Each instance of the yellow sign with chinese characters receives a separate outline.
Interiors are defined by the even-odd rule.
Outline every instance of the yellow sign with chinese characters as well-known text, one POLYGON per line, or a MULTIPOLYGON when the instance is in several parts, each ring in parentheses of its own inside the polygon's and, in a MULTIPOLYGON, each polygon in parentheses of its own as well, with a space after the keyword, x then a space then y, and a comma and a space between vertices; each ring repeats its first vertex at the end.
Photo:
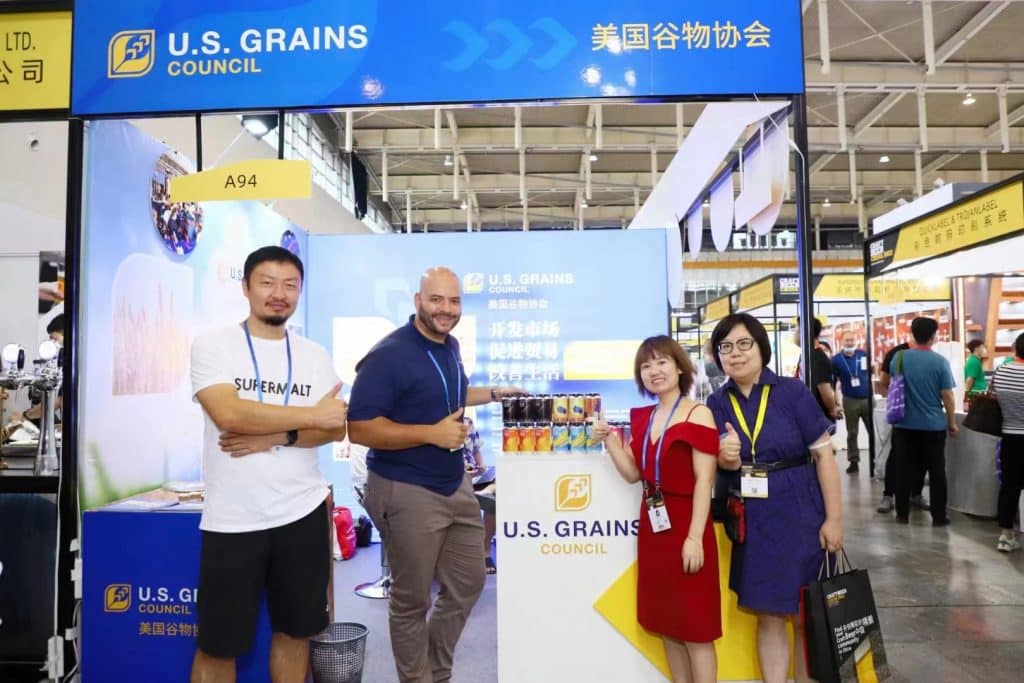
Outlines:
POLYGON ((72 19, 70 12, 35 12, 31 13, 0 13, 0 111, 65 110, 69 108, 70 92, 72 19))
POLYGON ((706 306, 705 310, 704 321, 717 321, 722 319, 730 314, 730 304, 728 296, 709 302, 706 306))
POLYGON ((950 281, 945 279, 928 280, 912 279, 875 279, 870 282, 869 289, 871 299, 880 303, 897 303, 907 301, 950 301, 952 297, 950 281))
POLYGON ((1024 181, 1019 180, 999 189, 981 194, 933 215, 900 228, 893 259, 895 264, 946 254, 1024 229, 1024 181))
POLYGON ((864 299, 864 276, 857 274, 827 274, 822 277, 814 291, 814 300, 819 301, 833 300, 838 301, 859 301, 864 299))
POLYGON ((738 304, 738 310, 743 311, 748 311, 772 304, 774 297, 774 278, 768 278, 740 290, 738 304))
POLYGON ((255 159, 231 164, 192 174, 172 178, 170 182, 170 198, 171 202, 253 200, 291 198, 309 198, 312 194, 312 170, 310 160, 255 159))

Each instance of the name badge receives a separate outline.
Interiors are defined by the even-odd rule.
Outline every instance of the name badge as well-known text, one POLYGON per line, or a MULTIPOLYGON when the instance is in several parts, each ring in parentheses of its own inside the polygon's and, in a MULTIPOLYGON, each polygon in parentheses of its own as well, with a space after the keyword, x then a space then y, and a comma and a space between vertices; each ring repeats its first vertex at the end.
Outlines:
POLYGON ((850 381, 850 384, 852 388, 859 388, 861 385, 859 377, 852 377, 850 381))
POLYGON ((666 531, 671 529, 671 524, 663 496, 660 491, 656 491, 645 500, 649 518, 653 532, 658 533, 666 531))
POLYGON ((862 356, 860 359, 860 368, 863 372, 867 370, 867 360, 866 356, 862 356))
POLYGON ((768 472, 764 470, 745 465, 742 469, 741 486, 741 494, 743 498, 768 498, 768 472))

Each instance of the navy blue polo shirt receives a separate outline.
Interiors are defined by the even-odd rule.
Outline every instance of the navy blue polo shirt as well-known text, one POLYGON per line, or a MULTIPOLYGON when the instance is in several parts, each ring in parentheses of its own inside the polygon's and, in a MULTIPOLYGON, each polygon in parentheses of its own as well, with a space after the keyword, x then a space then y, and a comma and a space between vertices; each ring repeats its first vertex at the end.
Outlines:
POLYGON ((858 349, 853 356, 848 356, 841 351, 833 356, 832 362, 833 374, 841 383, 844 396, 850 398, 867 398, 870 385, 870 380, 867 368, 867 357, 865 352, 858 349), (851 380, 855 377, 859 379, 859 387, 853 387, 851 380))
MULTIPOLYGON (((378 342, 356 366, 357 374, 352 388, 348 416, 349 421, 364 421, 383 417, 400 424, 435 424, 465 404, 469 383, 463 368, 457 340, 450 335, 440 344, 427 339, 415 328, 412 315, 409 323, 391 333, 378 342)), ((465 473, 462 451, 453 452, 428 443, 411 448, 396 450, 370 449, 367 458, 367 469, 384 478, 417 485, 446 496, 454 493, 462 483, 465 473)))

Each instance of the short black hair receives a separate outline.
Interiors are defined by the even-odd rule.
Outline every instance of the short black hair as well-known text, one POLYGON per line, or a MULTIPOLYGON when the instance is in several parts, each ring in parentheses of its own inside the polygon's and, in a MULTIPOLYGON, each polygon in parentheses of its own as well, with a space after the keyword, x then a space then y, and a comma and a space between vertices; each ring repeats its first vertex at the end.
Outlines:
POLYGON ((1016 357, 1024 359, 1024 333, 1021 333, 1016 339, 1014 343, 1014 350, 1016 357))
POLYGON ((967 343, 967 348, 970 353, 974 353, 977 348, 984 345, 984 340, 978 339, 974 339, 967 343))
POLYGON ((911 326, 911 332, 914 339, 918 344, 928 344, 935 336, 938 329, 938 322, 932 318, 924 317, 918 317, 913 319, 911 326))
POLYGON ((265 246, 250 253, 246 259, 244 264, 243 275, 245 283, 249 284, 251 275, 254 269, 259 265, 266 262, 285 263, 289 263, 295 266, 298 270, 300 274, 300 278, 304 283, 304 268, 300 259, 294 254, 288 250, 279 246, 265 246))
POLYGON ((718 352, 718 346, 736 326, 741 325, 745 326, 759 349, 763 366, 768 368, 772 355, 770 339, 766 330, 761 322, 748 313, 735 313, 727 316, 718 323, 712 332, 711 343, 715 363, 720 370, 725 371, 718 352))
POLYGON ((47 324, 46 331, 48 334, 52 334, 56 332, 63 334, 65 333, 65 320, 63 314, 59 314, 47 324))
POLYGON ((812 334, 812 341, 816 340, 820 337, 822 332, 823 326, 821 322, 818 318, 814 317, 812 320, 811 328, 812 334))

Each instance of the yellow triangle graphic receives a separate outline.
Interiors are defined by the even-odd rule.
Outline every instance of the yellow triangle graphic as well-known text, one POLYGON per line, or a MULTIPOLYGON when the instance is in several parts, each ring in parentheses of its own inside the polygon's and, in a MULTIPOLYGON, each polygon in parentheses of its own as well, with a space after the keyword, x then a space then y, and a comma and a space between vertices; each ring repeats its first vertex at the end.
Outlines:
POLYGON ((869 649, 864 657, 857 661, 856 666, 857 681, 860 683, 879 683, 873 660, 873 652, 869 649))

